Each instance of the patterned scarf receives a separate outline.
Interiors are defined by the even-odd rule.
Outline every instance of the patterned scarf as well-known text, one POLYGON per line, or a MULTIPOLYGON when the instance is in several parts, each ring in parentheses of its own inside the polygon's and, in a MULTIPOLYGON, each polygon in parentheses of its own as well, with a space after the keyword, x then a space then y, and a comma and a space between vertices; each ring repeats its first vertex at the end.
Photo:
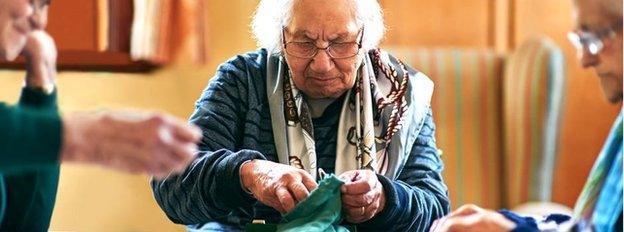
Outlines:
POLYGON ((587 181, 576 203, 574 211, 574 217, 585 222, 590 222, 599 231, 609 231, 617 220, 622 210, 622 194, 623 190, 622 179, 622 136, 623 128, 622 111, 614 123, 608 138, 599 155, 591 171, 587 181))
MULTIPOLYGON (((337 140, 335 171, 337 175, 350 170, 363 169, 369 169, 381 174, 387 174, 393 168, 389 168, 389 157, 388 146, 396 133, 401 129, 408 104, 406 100, 406 92, 409 78, 409 74, 404 65, 399 61, 397 70, 386 62, 382 61, 382 53, 377 49, 368 54, 358 72, 356 83, 352 89, 348 91, 343 103, 340 115, 337 140), (386 89, 387 95, 381 92, 386 89)), ((285 147, 288 155, 288 160, 280 159, 280 163, 285 163, 307 171, 316 178, 318 174, 313 127, 308 104, 302 94, 294 85, 287 70, 284 60, 280 58, 279 79, 284 80, 281 91, 283 96, 282 109, 286 126, 277 120, 273 120, 274 131, 285 130, 287 139, 285 147)))

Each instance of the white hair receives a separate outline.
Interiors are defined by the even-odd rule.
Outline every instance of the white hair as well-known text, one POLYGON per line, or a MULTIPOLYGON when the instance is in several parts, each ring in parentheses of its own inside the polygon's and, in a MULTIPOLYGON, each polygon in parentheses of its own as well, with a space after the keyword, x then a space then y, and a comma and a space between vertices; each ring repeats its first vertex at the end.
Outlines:
MULTIPOLYGON (((293 5, 294 0, 261 0, 254 14, 251 26, 252 31, 257 42, 258 46, 265 48, 275 53, 280 53, 282 49, 282 28, 288 25, 291 22, 293 5)), ((376 48, 379 44, 385 33, 385 28, 383 20, 383 14, 380 6, 377 0, 349 0, 355 3, 356 24, 360 27, 364 27, 362 41, 362 47, 366 50, 376 48)))

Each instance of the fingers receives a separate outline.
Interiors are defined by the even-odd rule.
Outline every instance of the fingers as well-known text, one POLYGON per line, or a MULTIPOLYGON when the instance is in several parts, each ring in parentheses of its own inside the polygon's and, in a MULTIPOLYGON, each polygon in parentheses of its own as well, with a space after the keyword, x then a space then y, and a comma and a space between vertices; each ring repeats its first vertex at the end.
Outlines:
POLYGON ((22 52, 26 60, 26 78, 25 82, 28 87, 40 88, 44 90, 48 93, 52 92, 54 88, 56 76, 56 65, 57 53, 54 41, 45 31, 36 30, 29 33, 26 44, 22 52))
MULTIPOLYGON (((448 231, 449 224, 453 224, 457 222, 456 218, 460 218, 481 212, 483 210, 475 205, 467 204, 460 207, 456 210, 445 216, 435 221, 431 226, 430 231, 448 231)), ((463 223, 464 221, 460 221, 463 223)))
POLYGON ((303 183, 308 183, 310 186, 311 177, 306 171, 300 171, 295 174, 285 175, 285 178, 283 179, 283 183, 285 187, 278 187, 276 191, 276 195, 280 202, 285 212, 290 212, 298 203, 303 201, 308 197, 310 193, 309 188, 316 189, 316 183, 312 186, 308 187, 303 183))
POLYGON ((376 215, 379 210, 380 203, 377 201, 365 206, 356 207, 345 205, 343 205, 343 209, 345 212, 346 220, 352 223, 360 223, 368 220, 372 218, 376 215))
POLYGON ((507 219, 502 215, 496 212, 483 209, 473 205, 465 205, 455 211, 447 216, 437 220, 431 226, 430 231, 442 232, 451 231, 485 231, 500 232, 512 230, 515 226, 515 224, 507 219))
POLYGON ((243 179, 243 186, 251 191, 256 199, 260 202, 282 213, 286 213, 292 211, 298 203, 304 201, 317 186, 310 174, 304 171, 291 166, 263 160, 254 160, 241 166, 241 175, 243 179))
MULTIPOLYGON (((194 158, 196 154, 196 146, 195 142, 202 136, 193 127, 170 116, 163 114, 154 114, 149 116, 145 123, 148 130, 146 135, 135 137, 139 139, 140 144, 145 145, 144 149, 154 151, 149 155, 155 162, 159 162, 161 168, 161 172, 166 174, 183 170, 194 158)), ((157 174, 153 172, 149 174, 157 174)))
POLYGON ((64 121, 63 159, 69 161, 83 162, 102 165, 106 167, 132 173, 143 173, 158 176, 165 176, 172 172, 183 170, 195 158, 197 146, 191 137, 197 138, 194 131, 193 127, 164 114, 149 113, 134 111, 107 111, 103 112, 87 112, 67 117, 64 121), (186 128, 187 135, 181 128, 186 128))
POLYGON ((301 180, 303 184, 306 188, 308 192, 312 192, 314 190, 318 187, 318 185, 314 180, 312 176, 308 173, 304 171, 302 171, 303 173, 301 177, 303 179, 301 180))
POLYGON ((353 195, 348 195, 346 194, 342 196, 342 200, 343 204, 351 206, 356 207, 366 206, 371 204, 378 199, 381 194, 381 189, 376 188, 371 191, 367 192, 363 194, 353 195))
POLYGON ((288 190, 289 189, 283 188, 285 187, 281 187, 276 189, 276 196, 279 201, 281 208, 283 212, 281 213, 289 212, 295 207, 295 203, 293 198, 288 190))
POLYGON ((437 228, 445 219, 445 217, 441 217, 443 218, 440 218, 434 221, 431 226, 429 230, 429 232, 435 232, 437 228))
POLYGON ((467 204, 462 206, 453 212, 446 216, 448 217, 461 216, 465 216, 477 213, 479 213, 485 211, 481 208, 475 205, 471 204, 467 204))
POLYGON ((439 232, 454 231, 473 231, 476 227, 474 226, 478 223, 479 217, 476 215, 468 215, 470 216, 455 217, 451 218, 447 218, 441 221, 440 222, 433 231, 439 232))
POLYGON ((343 180, 345 182, 351 182, 355 180, 355 179, 358 175, 358 171, 356 170, 351 170, 353 171, 348 171, 344 173, 339 176, 339 179, 343 180))
POLYGON ((354 176, 351 181, 345 181, 345 184, 341 188, 341 192, 346 195, 356 195, 363 194, 369 192, 375 188, 378 184, 378 180, 375 174, 371 171, 359 170, 354 176))
POLYGON ((343 204, 343 208, 346 220, 352 223, 358 223, 360 218, 366 213, 366 207, 360 207, 344 206, 343 204))
POLYGON ((175 124, 172 129, 176 139, 180 141, 189 142, 197 142, 201 139, 202 135, 202 133, 200 129, 196 126, 191 124, 175 124))
POLYGON ((367 170, 357 170, 344 173, 339 177, 345 181, 345 184, 341 187, 343 208, 347 221, 354 223, 358 223, 366 221, 374 217, 382 209, 381 205, 384 204, 382 201, 383 188, 376 175, 374 172, 367 170))
POLYGON ((25 46, 21 53, 28 59, 49 59, 47 60, 41 60, 44 61, 55 60, 57 56, 57 52, 55 43, 53 38, 46 32, 42 30, 34 30, 28 34, 28 37, 25 46))
MULTIPOLYGON (((174 143, 172 146, 172 155, 169 157, 173 158, 167 163, 172 171, 176 171, 183 170, 188 164, 192 162, 196 156, 197 148, 195 144, 184 144, 174 143)), ((167 157, 169 156, 164 156, 167 157)))
POLYGON ((301 183, 292 183, 289 189, 290 189, 290 191, 294 197, 295 202, 298 203, 302 201, 306 198, 308 197, 309 193, 308 188, 307 190, 306 186, 301 183))

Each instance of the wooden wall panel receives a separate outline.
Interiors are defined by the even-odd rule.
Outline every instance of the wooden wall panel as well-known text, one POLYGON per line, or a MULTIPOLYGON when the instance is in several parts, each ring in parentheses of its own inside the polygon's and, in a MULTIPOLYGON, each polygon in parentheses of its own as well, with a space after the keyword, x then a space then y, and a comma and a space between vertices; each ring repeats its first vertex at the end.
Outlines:
POLYGON ((572 0, 516 0, 513 7, 515 12, 513 45, 516 46, 522 41, 533 36, 546 35, 552 38, 563 50, 566 58, 567 72, 566 98, 564 108, 559 154, 554 181, 553 201, 565 204, 572 207, 577 198, 607 135, 611 125, 621 106, 609 105, 604 98, 601 91, 598 78, 592 70, 582 70, 576 58, 576 51, 569 43, 566 38, 566 33, 573 28, 572 7, 572 0))
POLYGON ((491 7, 490 0, 438 0, 434 1, 426 0, 382 0, 381 3, 384 9, 386 24, 388 29, 384 44, 395 46, 416 46, 421 47, 425 46, 432 47, 450 46, 473 47, 489 47, 491 7))
POLYGON ((97 51, 97 21, 95 15, 97 15, 97 4, 96 0, 54 0, 50 6, 49 13, 49 23, 47 29, 50 33, 57 43, 58 50, 66 50, 97 51))

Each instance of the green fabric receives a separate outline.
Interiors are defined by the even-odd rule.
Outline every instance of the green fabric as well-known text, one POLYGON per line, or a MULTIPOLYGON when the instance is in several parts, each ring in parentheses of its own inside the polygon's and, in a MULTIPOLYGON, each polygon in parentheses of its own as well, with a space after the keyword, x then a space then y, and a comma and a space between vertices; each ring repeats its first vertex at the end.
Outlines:
POLYGON ((18 104, 14 106, 0 104, 0 231, 47 231, 55 201, 59 175, 59 155, 61 147, 62 122, 56 106, 57 93, 47 94, 40 91, 24 88, 18 104))
POLYGON ((339 225, 342 219, 341 211, 342 207, 340 187, 344 183, 334 175, 329 175, 319 182, 318 188, 311 193, 305 200, 301 202, 290 212, 283 216, 285 222, 278 225, 277 232, 300 232, 304 231, 335 232, 344 232, 349 231, 344 227, 339 225))

